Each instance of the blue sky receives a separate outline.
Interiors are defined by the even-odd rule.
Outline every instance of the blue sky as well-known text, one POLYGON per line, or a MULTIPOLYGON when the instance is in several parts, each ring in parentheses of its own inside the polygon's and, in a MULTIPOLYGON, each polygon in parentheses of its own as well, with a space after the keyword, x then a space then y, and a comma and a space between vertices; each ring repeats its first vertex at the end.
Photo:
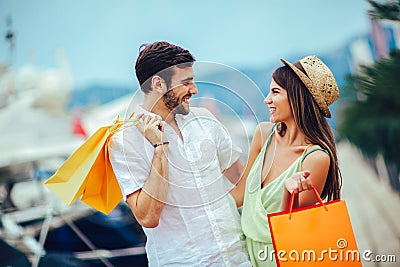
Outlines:
MULTIPOLYGON (((67 56, 74 80, 75 86, 80 87, 98 82, 104 82, 120 84, 131 84, 135 82, 133 68, 140 44, 161 40, 166 40, 189 49, 201 61, 211 61, 229 65, 236 68, 258 68, 267 67, 278 61, 280 57, 289 57, 293 54, 318 54, 341 47, 354 37, 369 32, 370 26, 366 11, 370 6, 366 0, 309 0, 219 1, 215 0, 189 1, 168 0, 170 1, 87 0, 0 0, 0 33, 4 36, 6 29, 6 17, 11 14, 16 35, 16 67, 31 63, 41 68, 53 68, 57 66, 55 54, 58 49, 63 49, 67 56)), ((0 46, 0 61, 7 61, 8 49, 3 36, 0 46)))

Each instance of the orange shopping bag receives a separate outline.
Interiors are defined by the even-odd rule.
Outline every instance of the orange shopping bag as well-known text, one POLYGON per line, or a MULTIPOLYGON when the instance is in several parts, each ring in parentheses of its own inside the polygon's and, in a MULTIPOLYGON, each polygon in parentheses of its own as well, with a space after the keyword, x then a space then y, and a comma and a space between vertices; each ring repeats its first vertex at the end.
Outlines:
MULTIPOLYGON (((117 119, 112 125, 101 127, 80 146, 63 164, 44 184, 63 201, 69 205, 73 203, 82 196, 81 201, 101 212, 108 214, 115 208, 122 199, 122 194, 108 157, 108 143, 111 137, 117 132, 128 126, 123 123, 129 122, 117 119)), ((131 121, 134 125, 137 121, 131 121)))
POLYGON ((83 190, 81 201, 98 210, 108 215, 118 204, 122 199, 122 193, 112 168, 111 164, 109 160, 108 145, 109 138, 113 135, 109 135, 99 154, 90 171, 86 177, 86 182, 84 192, 83 190))
POLYGON ((326 267, 331 266, 338 266, 342 267, 351 266, 362 266, 360 257, 345 201, 337 200, 324 203, 323 202, 314 186, 313 190, 319 201, 317 205, 293 210, 294 194, 292 194, 290 202, 289 211, 278 212, 267 215, 274 248, 277 265, 282 267, 287 266, 322 266, 326 267))

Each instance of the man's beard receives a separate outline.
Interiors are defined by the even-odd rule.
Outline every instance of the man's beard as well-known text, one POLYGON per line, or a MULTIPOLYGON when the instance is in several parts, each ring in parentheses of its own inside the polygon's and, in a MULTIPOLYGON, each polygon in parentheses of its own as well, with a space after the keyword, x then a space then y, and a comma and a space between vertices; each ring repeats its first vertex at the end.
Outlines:
POLYGON ((175 92, 174 94, 173 90, 169 90, 164 94, 162 98, 165 105, 173 114, 180 114, 185 115, 189 114, 189 109, 186 109, 180 102, 178 97, 176 97, 175 92))

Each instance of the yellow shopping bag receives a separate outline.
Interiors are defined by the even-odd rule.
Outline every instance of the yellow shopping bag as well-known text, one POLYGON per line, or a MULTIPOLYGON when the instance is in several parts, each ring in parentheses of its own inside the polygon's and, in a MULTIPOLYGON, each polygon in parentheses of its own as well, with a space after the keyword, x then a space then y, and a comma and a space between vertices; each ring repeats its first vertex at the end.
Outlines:
POLYGON ((112 125, 101 127, 80 146, 63 164, 44 184, 63 201, 69 205, 75 202, 78 198, 82 196, 81 201, 101 212, 108 214, 115 208, 122 199, 122 194, 109 160, 108 153, 108 142, 113 135, 125 127, 130 126, 125 122, 131 122, 133 126, 137 121, 122 121, 118 119, 112 125))
POLYGON ((122 194, 118 183, 109 160, 108 147, 107 143, 110 138, 110 134, 91 169, 89 173, 86 177, 86 183, 85 188, 82 195, 81 201, 98 210, 108 215, 118 204, 122 199, 122 194))

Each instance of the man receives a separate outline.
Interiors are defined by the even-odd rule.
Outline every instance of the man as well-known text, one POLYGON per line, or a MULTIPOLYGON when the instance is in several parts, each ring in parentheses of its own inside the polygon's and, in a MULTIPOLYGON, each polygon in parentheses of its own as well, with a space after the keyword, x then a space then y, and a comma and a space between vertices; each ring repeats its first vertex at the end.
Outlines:
POLYGON ((189 51, 167 42, 156 42, 145 46, 141 51, 135 65, 136 74, 144 94, 143 104, 134 109, 136 117, 140 119, 136 127, 131 127, 113 136, 110 142, 110 160, 126 201, 135 217, 144 230, 147 237, 146 250, 150 266, 250 266, 241 229, 240 218, 235 202, 228 192, 234 186, 226 177, 237 181, 242 171, 242 165, 238 160, 241 150, 233 145, 228 134, 208 110, 201 108, 189 108, 191 95, 199 93, 195 84, 192 65, 195 60, 189 51))

